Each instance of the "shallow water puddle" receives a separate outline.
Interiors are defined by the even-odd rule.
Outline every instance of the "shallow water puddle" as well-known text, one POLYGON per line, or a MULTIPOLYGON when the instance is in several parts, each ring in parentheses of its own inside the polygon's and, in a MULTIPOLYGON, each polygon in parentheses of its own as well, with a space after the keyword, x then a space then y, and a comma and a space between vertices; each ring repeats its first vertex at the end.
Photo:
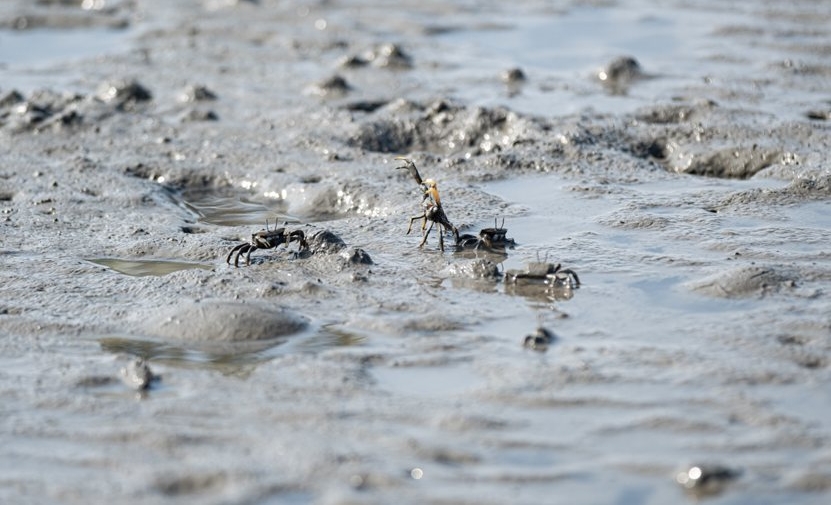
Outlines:
POLYGON ((235 342, 201 342, 173 341, 117 336, 111 336, 98 339, 102 349, 115 354, 126 354, 152 361, 179 367, 207 367, 226 373, 234 373, 243 369, 249 370, 280 355, 296 353, 317 352, 330 348, 361 345, 364 341, 364 337, 336 328, 332 325, 312 325, 311 328, 289 336, 258 340, 235 342))
POLYGON ((139 277, 146 276, 159 276, 166 275, 181 270, 194 269, 213 270, 213 266, 207 264, 166 260, 127 260, 115 258, 94 258, 85 260, 99 265, 104 266, 122 274, 139 277))
POLYGON ((19 88, 24 91, 41 87, 46 80, 54 84, 56 76, 55 71, 47 72, 40 70, 56 64, 68 64, 74 61, 129 49, 132 31, 124 29, 99 28, 71 29, 54 29, 38 28, 22 30, 0 30, 0 66, 4 71, 3 82, 4 88, 19 88))
POLYGON ((469 367, 460 365, 437 367, 419 367, 415 366, 403 367, 379 367, 371 371, 382 389, 399 394, 410 396, 441 397, 460 395, 473 390, 479 385, 483 384, 483 380, 474 373, 469 367))
POLYGON ((127 47, 126 41, 129 31, 121 29, 89 28, 75 30, 41 29, 16 30, 12 31, 0 30, 0 64, 11 68, 43 66, 72 59, 76 59, 95 56, 117 49, 127 47))
POLYGON ((700 35, 710 24, 680 23, 675 15, 652 5, 648 9, 653 15, 644 16, 642 11, 631 6, 579 7, 555 10, 544 16, 519 14, 501 19, 490 29, 482 29, 450 31, 436 38, 447 46, 445 59, 455 67, 448 72, 451 82, 462 83, 455 92, 474 103, 489 104, 509 101, 512 109, 535 114, 545 111, 560 114, 574 113, 587 108, 611 112, 624 112, 636 109, 645 97, 651 101, 661 90, 660 79, 643 79, 628 93, 592 93, 602 85, 596 76, 601 67, 614 58, 624 55, 634 55, 640 60, 645 74, 665 78, 676 66, 679 53, 686 59, 694 60, 709 49, 695 46, 690 32, 700 35), (505 70, 519 66, 528 74, 528 82, 523 84, 514 92, 497 94, 489 82, 505 70), (490 77, 479 82, 471 81, 471 72, 490 77), (563 85, 561 79, 570 81, 569 87, 563 85))
POLYGON ((804 227, 815 228, 826 232, 831 230, 831 201, 818 201, 814 202, 810 202, 784 208, 781 212, 783 217, 788 219, 796 225, 804 227))
POLYGON ((342 218, 349 214, 345 210, 353 204, 350 196, 327 184, 319 183, 298 183, 290 185, 279 192, 273 191, 255 195, 246 190, 228 189, 193 190, 182 193, 175 193, 171 196, 184 207, 198 216, 201 222, 222 226, 236 226, 272 223, 284 223, 317 222, 342 218))
POLYGON ((648 306, 672 312, 692 313, 704 313, 711 314, 723 312, 739 311, 747 308, 750 304, 741 300, 731 300, 717 299, 696 294, 683 286, 684 279, 677 277, 665 277, 667 278, 638 280, 630 284, 630 287, 641 291, 644 296, 644 303, 648 306))
POLYGON ((262 342, 258 342, 253 346, 244 344, 220 346, 189 346, 149 340, 117 337, 107 337, 98 339, 102 349, 111 353, 132 355, 149 361, 168 364, 176 366, 206 366, 232 372, 235 367, 254 365, 268 361, 271 356, 267 356, 264 349, 271 350, 286 343, 288 339, 278 339, 262 342))
POLYGON ((285 214, 285 209, 281 207, 275 202, 256 201, 247 193, 231 191, 200 190, 198 191, 187 191, 182 194, 174 194, 174 199, 180 201, 181 205, 197 215, 201 222, 222 226, 262 225, 268 222, 282 222, 286 221, 299 222, 297 218, 285 214))
POLYGON ((602 229, 592 223, 592 217, 611 211, 615 203, 602 198, 580 198, 566 188, 564 182, 553 176, 534 177, 510 179, 484 185, 485 191, 499 196, 510 202, 519 202, 533 212, 520 218, 506 220, 505 226, 509 231, 508 236, 515 239, 520 245, 553 238, 579 232, 598 231, 602 229))

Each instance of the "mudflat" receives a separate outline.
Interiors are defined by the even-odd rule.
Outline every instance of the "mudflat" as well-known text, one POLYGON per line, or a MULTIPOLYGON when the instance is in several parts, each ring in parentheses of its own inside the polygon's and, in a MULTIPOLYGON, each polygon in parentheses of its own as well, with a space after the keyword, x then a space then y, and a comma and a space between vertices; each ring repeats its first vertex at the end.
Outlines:
POLYGON ((831 121, 831 6, 821 2, 640 2, 282 2, 266 0, 10 1, 0 8, 0 503, 675 503, 710 498, 709 503, 819 503, 831 492, 831 296, 831 121), (422 221, 411 217, 435 215, 439 202, 444 216, 461 234, 459 241, 436 223, 422 248, 422 221), (407 157, 435 187, 415 181, 396 157, 407 157))

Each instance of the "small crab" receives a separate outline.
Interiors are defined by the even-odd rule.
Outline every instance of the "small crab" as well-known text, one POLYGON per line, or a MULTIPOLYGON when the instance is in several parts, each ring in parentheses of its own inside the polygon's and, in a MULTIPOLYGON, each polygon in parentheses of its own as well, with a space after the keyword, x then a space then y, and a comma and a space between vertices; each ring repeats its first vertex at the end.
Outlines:
POLYGON ((409 234, 415 221, 421 219, 423 239, 419 245, 420 248, 425 244, 434 224, 438 224, 439 234, 439 242, 440 250, 444 252, 444 233, 451 231, 458 242, 459 236, 458 230, 448 219, 442 207, 439 193, 436 182, 431 179, 422 179, 414 163, 410 160, 403 157, 396 157, 395 160, 400 160, 405 162, 405 166, 395 167, 398 169, 407 169, 423 192, 422 205, 422 214, 411 217, 407 232, 409 234))
POLYGON ((555 265, 550 263, 537 261, 528 264, 525 270, 509 270, 505 276, 505 281, 513 284, 526 283, 541 283, 552 288, 569 289, 574 289, 580 286, 579 278, 573 270, 567 268, 563 269, 559 263, 555 265))
POLYGON ((226 263, 230 264, 232 256, 236 253, 234 260, 234 266, 238 267, 239 259, 242 254, 245 254, 245 264, 249 266, 251 251, 258 249, 272 249, 284 244, 288 247, 291 241, 295 241, 299 243, 300 251, 308 249, 304 232, 300 230, 289 231, 283 227, 277 228, 275 223, 275 229, 271 230, 268 229, 268 223, 266 223, 266 229, 253 234, 250 242, 237 245, 230 251, 226 258, 226 263))
POLYGON ((507 238, 507 230, 504 226, 504 218, 500 226, 495 219, 493 228, 485 228, 480 231, 478 236, 474 236, 470 234, 464 234, 458 237, 456 243, 457 248, 463 250, 477 250, 481 249, 502 252, 507 248, 516 246, 516 242, 512 239, 507 238))

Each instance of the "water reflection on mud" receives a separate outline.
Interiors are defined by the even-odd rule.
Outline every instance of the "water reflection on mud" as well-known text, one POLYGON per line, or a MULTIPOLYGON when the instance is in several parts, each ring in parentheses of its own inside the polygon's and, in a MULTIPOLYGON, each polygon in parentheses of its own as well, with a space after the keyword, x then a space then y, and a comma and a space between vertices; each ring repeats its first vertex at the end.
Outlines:
MULTIPOLYGON (((831 487, 829 416, 829 199, 827 99, 830 6, 822 2, 719 2, 712 0, 585 2, 399 2, 188 1, 105 2, 145 33, 128 52, 35 73, 44 91, 4 89, 0 95, 0 241, 0 282, 0 389, 7 437, 0 436, 0 502, 270 503, 544 503, 549 501, 636 504, 679 503, 714 487, 722 503, 816 503, 831 487), (465 233, 465 251, 439 251, 434 236, 420 249, 418 231, 406 236, 407 219, 423 207, 423 194, 392 161, 404 154, 438 182, 449 219, 465 233), (314 253, 292 256, 268 249, 246 268, 225 265, 229 249, 283 220, 317 240, 314 253), (142 357, 165 378, 141 403, 111 386, 125 358, 142 357), (506 226, 517 243, 494 252, 506 226), (96 251, 121 251, 101 259, 96 251)), ((84 14, 79 1, 0 1, 0 27, 52 18, 58 10, 84 14)), ((141 369, 132 369, 133 387, 142 387, 141 369)))
POLYGON ((169 274, 177 271, 191 269, 213 270, 214 266, 208 264, 187 262, 171 260, 155 260, 149 259, 135 260, 131 260, 115 258, 89 258, 87 261, 104 266, 122 274, 138 277, 149 276, 160 276, 169 274))
POLYGON ((145 339, 129 337, 109 336, 98 339, 101 348, 107 352, 132 356, 156 363, 161 363, 178 367, 205 367, 228 372, 238 368, 250 370, 260 364, 270 361, 276 356, 287 353, 318 352, 326 349, 361 345, 367 337, 336 324, 325 324, 314 330, 305 331, 301 334, 288 337, 242 342, 188 342, 157 339, 145 339))
POLYGON ((213 189, 202 189, 198 190, 188 190, 179 195, 175 193, 174 198, 180 200, 183 206, 196 214, 201 222, 222 226, 263 225, 267 222, 298 222, 297 218, 292 217, 285 214, 285 208, 277 202, 264 199, 252 199, 251 193, 230 189, 217 190, 213 189))

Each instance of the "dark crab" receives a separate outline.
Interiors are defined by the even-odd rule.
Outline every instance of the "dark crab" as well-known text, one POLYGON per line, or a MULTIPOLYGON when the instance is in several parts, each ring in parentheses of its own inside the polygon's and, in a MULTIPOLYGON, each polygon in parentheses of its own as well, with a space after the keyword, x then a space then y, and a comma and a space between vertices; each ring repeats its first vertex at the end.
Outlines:
POLYGON ((441 201, 436 182, 431 179, 422 179, 415 165, 411 160, 401 157, 395 159, 404 161, 405 165, 395 168, 408 170, 411 175, 423 192, 422 205, 422 214, 417 215, 410 218, 407 234, 411 232, 413 224, 416 220, 422 220, 422 230, 423 238, 418 247, 424 246, 434 225, 438 225, 440 250, 444 252, 444 234, 449 231, 453 233, 457 243, 459 239, 458 230, 448 219, 441 205, 441 201))
POLYGON ((300 230, 289 231, 283 227, 276 228, 272 230, 268 230, 268 225, 266 222, 266 229, 253 234, 250 242, 237 245, 230 251, 226 258, 226 263, 230 264, 232 256, 234 256, 234 266, 238 267, 239 259, 242 254, 245 254, 245 264, 250 265, 250 256, 253 251, 257 249, 272 249, 284 244, 288 247, 291 242, 298 242, 300 251, 308 249, 304 232, 300 230))
POLYGON ((501 225, 497 225, 496 219, 493 228, 485 228, 480 231, 478 236, 468 234, 464 234, 458 237, 456 241, 457 248, 461 250, 478 250, 482 249, 497 252, 504 252, 505 249, 514 247, 516 243, 513 239, 507 238, 507 230, 504 226, 504 218, 501 225))

